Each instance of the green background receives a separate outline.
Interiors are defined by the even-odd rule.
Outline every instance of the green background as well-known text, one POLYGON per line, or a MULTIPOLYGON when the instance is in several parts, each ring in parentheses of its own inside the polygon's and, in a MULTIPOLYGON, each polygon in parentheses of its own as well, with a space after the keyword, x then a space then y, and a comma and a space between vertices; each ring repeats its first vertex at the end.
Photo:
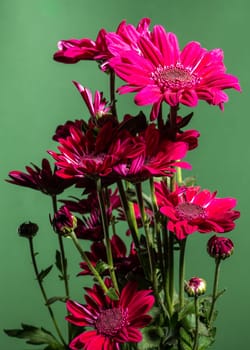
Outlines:
MULTIPOLYGON (((235 254, 222 267, 220 286, 228 289, 218 304, 219 314, 216 324, 218 328, 217 340, 212 349, 223 350, 248 349, 250 345, 249 318, 249 297, 250 291, 249 262, 250 239, 249 232, 249 176, 250 162, 249 129, 250 124, 248 108, 250 83, 249 68, 250 55, 249 36, 249 0, 178 1, 158 0, 151 1, 141 0, 132 1, 110 0, 103 1, 65 0, 0 0, 0 41, 1 45, 0 70, 1 101, 0 105, 1 125, 0 132, 1 148, 1 233, 0 256, 1 279, 0 296, 0 348, 8 350, 35 349, 21 341, 8 337, 2 332, 3 328, 18 328, 21 322, 44 327, 53 331, 53 327, 48 321, 33 274, 26 240, 19 237, 16 232, 19 224, 28 219, 39 224, 40 232, 35 242, 42 269, 53 263, 56 238, 49 228, 48 217, 51 210, 50 199, 35 191, 7 184, 4 180, 10 170, 23 170, 31 161, 39 165, 47 150, 56 148, 51 138, 57 125, 69 119, 82 118, 88 115, 81 99, 71 81, 75 80, 92 89, 107 91, 107 77, 98 70, 94 62, 81 62, 76 65, 65 65, 54 62, 51 57, 56 50, 56 43, 61 39, 89 37, 95 39, 98 30, 103 27, 110 31, 114 31, 123 18, 136 25, 142 17, 150 17, 153 24, 161 24, 178 35, 181 47, 188 41, 196 40, 209 49, 220 47, 224 50, 228 72, 239 77, 243 92, 229 91, 230 101, 226 104, 224 112, 203 102, 196 108, 191 126, 201 132, 200 147, 191 153, 188 158, 193 164, 192 175, 196 176, 200 185, 211 190, 218 190, 218 195, 236 197, 241 215, 235 231, 229 235, 235 242, 235 254)), ((194 234, 188 241, 187 278, 197 275, 207 279, 210 289, 213 269, 213 262, 204 249, 209 236, 194 234)), ((73 278, 79 270, 79 259, 68 239, 65 247, 71 259, 70 268, 73 284, 71 296, 80 301, 83 293, 82 288, 86 281, 82 278, 73 278)), ((52 295, 60 295, 60 283, 54 270, 45 282, 52 295)), ((119 112, 136 112, 137 108, 132 103, 132 95, 120 98, 119 112)), ((57 304, 56 309, 63 320, 65 313, 62 304, 57 304)))

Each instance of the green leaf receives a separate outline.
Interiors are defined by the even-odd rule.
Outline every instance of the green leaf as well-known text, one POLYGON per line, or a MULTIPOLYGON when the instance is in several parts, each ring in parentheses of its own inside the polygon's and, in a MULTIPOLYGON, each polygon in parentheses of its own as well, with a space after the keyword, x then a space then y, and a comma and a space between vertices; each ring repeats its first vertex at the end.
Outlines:
POLYGON ((181 327, 180 328, 180 332, 179 330, 180 336, 180 341, 181 349, 186 350, 192 350, 193 343, 193 339, 191 335, 185 328, 181 327))
POLYGON ((45 269, 46 270, 41 270, 37 277, 40 282, 42 282, 44 278, 48 275, 53 267, 53 265, 50 265, 50 266, 45 269))
POLYGON ((46 347, 46 350, 59 350, 64 349, 64 346, 58 342, 54 336, 48 331, 43 328, 39 328, 34 326, 25 324, 21 324, 22 328, 23 329, 8 329, 3 331, 8 335, 8 336, 23 339, 27 339, 26 342, 28 344, 40 345, 43 344, 49 345, 49 347, 46 347))
POLYGON ((194 314, 194 304, 193 300, 191 301, 190 301, 179 311, 178 316, 178 321, 182 320, 185 317, 189 314, 194 314))
POLYGON ((199 339, 199 345, 198 350, 204 350, 208 349, 213 342, 214 342, 214 338, 212 337, 200 336, 199 339))

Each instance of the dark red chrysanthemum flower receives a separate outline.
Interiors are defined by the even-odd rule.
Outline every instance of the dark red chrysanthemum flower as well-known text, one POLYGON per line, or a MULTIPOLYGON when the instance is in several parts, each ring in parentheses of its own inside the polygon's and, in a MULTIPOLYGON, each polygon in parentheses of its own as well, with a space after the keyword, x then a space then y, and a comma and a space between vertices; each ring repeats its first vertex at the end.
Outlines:
POLYGON ((177 166, 190 169, 191 166, 185 162, 178 162, 175 160, 181 159, 185 156, 188 149, 187 143, 183 142, 172 142, 167 138, 162 136, 160 132, 154 124, 150 124, 147 128, 138 135, 137 140, 143 147, 143 152, 138 153, 138 156, 123 162, 121 161, 112 169, 122 177, 130 181, 135 182, 139 181, 140 182, 152 176, 167 176, 172 175, 175 171, 175 166, 177 166))
POLYGON ((8 174, 11 180, 5 180, 8 182, 17 185, 30 188, 36 190, 40 191, 45 194, 50 195, 56 195, 61 193, 67 188, 74 184, 74 179, 63 179, 56 174, 56 168, 54 172, 53 172, 47 159, 43 159, 41 168, 32 163, 33 168, 29 166, 26 166, 26 173, 19 171, 12 171, 8 174))
POLYGON ((70 315, 66 317, 69 322, 77 326, 84 327, 91 327, 93 330, 88 330, 82 333, 72 340, 70 344, 70 349, 75 350, 85 349, 86 350, 119 350, 122 343, 130 342, 137 343, 142 340, 142 336, 140 329, 148 325, 152 318, 147 314, 154 304, 154 298, 151 294, 151 290, 137 290, 137 282, 128 282, 122 290, 120 297, 118 301, 112 300, 104 294, 100 286, 95 284, 93 288, 85 288, 86 292, 85 299, 87 304, 83 305, 69 299, 66 304, 70 315))
POLYGON ((234 229, 235 225, 234 220, 240 217, 240 212, 232 209, 237 205, 236 199, 228 197, 226 198, 220 198, 216 197, 216 192, 211 192, 205 189, 203 191, 199 186, 181 187, 177 187, 174 192, 170 192, 164 183, 155 183, 157 201, 160 208, 160 212, 168 218, 167 228, 171 231, 175 233, 176 237, 180 240, 197 231, 202 233, 213 232, 221 233, 230 231, 234 229))
POLYGON ((106 176, 112 172, 114 166, 125 159, 133 158, 143 151, 139 146, 139 142, 135 143, 132 137, 125 131, 120 133, 119 137, 114 138, 114 134, 115 130, 112 123, 112 122, 107 121, 99 130, 89 129, 85 132, 73 127, 70 128, 70 135, 65 139, 59 139, 60 145, 58 147, 60 154, 50 150, 49 152, 54 158, 59 169, 56 174, 64 178, 80 178, 86 176, 94 179, 100 176, 106 176))
POLYGON ((136 50, 127 51, 121 50, 119 54, 109 60, 110 65, 118 76, 128 83, 117 90, 122 93, 136 92, 135 101, 137 105, 146 105, 153 104, 151 115, 152 120, 157 118, 161 104, 164 101, 171 106, 176 106, 180 103, 192 107, 196 106, 199 100, 204 100, 210 104, 217 105, 223 110, 223 105, 229 98, 223 90, 233 88, 240 91, 238 79, 234 76, 225 73, 226 69, 223 62, 223 52, 220 48, 209 51, 204 48, 197 42, 189 42, 182 51, 179 48, 178 40, 174 33, 167 32, 161 25, 156 25, 149 36, 140 36, 137 42, 140 51, 136 50))
POLYGON ((55 133, 52 138, 55 141, 59 141, 59 139, 66 139, 69 135, 70 137, 70 128, 73 127, 80 130, 80 131, 83 130, 83 126, 85 122, 82 120, 75 120, 73 121, 69 120, 65 122, 65 124, 57 126, 55 133))
MULTIPOLYGON (((126 276, 129 273, 138 270, 140 267, 140 263, 135 249, 132 246, 128 255, 127 253, 127 249, 125 244, 121 238, 117 235, 113 235, 110 241, 114 267, 119 276, 120 280, 122 276, 126 276)), ((94 242, 91 246, 91 252, 85 252, 94 267, 100 261, 101 261, 107 264, 107 254, 104 242, 94 242)), ((88 266, 84 261, 79 264, 83 271, 82 271, 77 275, 87 275, 91 274, 91 272, 88 267, 88 266)), ((103 274, 107 274, 105 273, 108 272, 108 269, 103 271, 103 274)))

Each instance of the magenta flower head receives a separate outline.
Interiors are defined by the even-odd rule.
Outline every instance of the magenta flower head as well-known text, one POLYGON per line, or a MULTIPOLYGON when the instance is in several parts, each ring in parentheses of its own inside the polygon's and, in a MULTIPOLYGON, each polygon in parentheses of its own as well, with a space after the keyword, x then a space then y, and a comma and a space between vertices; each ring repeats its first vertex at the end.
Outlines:
POLYGON ((140 36, 137 41, 138 50, 120 51, 120 54, 110 59, 109 63, 117 75, 128 84, 117 89, 122 94, 136 91, 135 102, 139 106, 152 104, 153 108, 151 114, 151 119, 156 119, 162 102, 165 102, 171 106, 176 106, 180 103, 191 107, 195 107, 199 100, 203 100, 212 105, 218 105, 222 110, 224 102, 227 102, 228 97, 224 91, 226 89, 232 88, 240 91, 240 86, 238 80, 235 76, 227 74, 223 61, 223 51, 220 49, 214 49, 210 51, 204 48, 197 42, 191 41, 180 51, 178 40, 175 34, 168 32, 161 25, 155 25, 150 36, 140 36))
POLYGON ((167 228, 174 233, 180 241, 196 231, 203 233, 214 232, 221 233, 228 232, 234 229, 235 225, 234 221, 240 217, 240 212, 233 209, 237 203, 236 199, 230 197, 222 198, 216 197, 217 192, 211 192, 206 189, 202 189, 198 186, 183 186, 177 187, 175 191, 171 192, 162 181, 162 184, 155 183, 157 201, 160 208, 161 213, 168 218, 167 228))
POLYGON ((230 239, 226 237, 219 237, 215 235, 208 240, 207 244, 207 248, 208 254, 212 257, 216 259, 221 259, 223 260, 231 256, 234 250, 234 245, 231 239, 230 239))
POLYGON ((75 230, 75 229, 77 225, 77 220, 75 216, 70 212, 66 206, 63 206, 54 214, 54 218, 51 222, 56 233, 66 235, 75 230))
MULTIPOLYGON (((79 327, 90 327, 93 328, 85 331, 72 340, 69 346, 71 350, 77 350, 81 349, 90 350, 108 349, 113 350, 120 350, 120 344, 129 342, 136 343, 142 341, 142 336, 140 329, 148 325, 151 320, 151 316, 147 314, 154 305, 154 298, 151 294, 151 290, 137 290, 137 282, 128 282, 122 290, 119 300, 111 300, 108 296, 104 294, 100 286, 95 284, 92 288, 85 288, 86 292, 85 297, 87 304, 83 305, 69 299, 66 304, 69 314, 66 318, 69 322, 79 327)), ((105 280, 106 284, 110 284, 110 280, 105 280)))
POLYGON ((185 290, 189 297, 199 296, 205 293, 206 291, 206 281, 203 279, 198 277, 194 277, 187 281, 185 285, 185 290))

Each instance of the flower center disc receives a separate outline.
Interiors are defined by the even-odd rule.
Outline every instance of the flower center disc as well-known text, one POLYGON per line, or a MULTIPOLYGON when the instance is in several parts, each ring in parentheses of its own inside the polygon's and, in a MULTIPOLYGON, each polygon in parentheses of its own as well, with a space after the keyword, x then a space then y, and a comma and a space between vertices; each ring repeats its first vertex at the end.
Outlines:
POLYGON ((126 314, 124 314, 121 310, 117 308, 116 308, 104 310, 100 313, 99 317, 96 322, 96 327, 99 333, 103 334, 107 336, 112 336, 116 334, 119 330, 127 324, 127 319, 126 314))
POLYGON ((152 72, 152 77, 155 82, 162 88, 166 89, 167 88, 177 89, 186 88, 192 88, 199 80, 198 78, 187 69, 183 67, 181 65, 179 66, 171 66, 165 67, 159 66, 153 74, 152 72))
POLYGON ((199 219, 203 219, 207 216, 206 215, 205 209, 198 205, 191 203, 180 203, 176 208, 178 214, 181 219, 192 220, 199 219))

